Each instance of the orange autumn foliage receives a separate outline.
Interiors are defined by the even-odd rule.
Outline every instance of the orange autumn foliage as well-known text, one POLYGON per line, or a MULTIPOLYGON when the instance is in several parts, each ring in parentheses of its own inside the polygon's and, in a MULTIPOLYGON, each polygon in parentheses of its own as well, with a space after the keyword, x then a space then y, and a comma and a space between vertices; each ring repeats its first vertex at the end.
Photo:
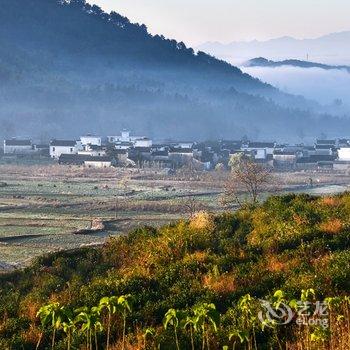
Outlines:
POLYGON ((277 257, 271 255, 271 256, 268 257, 267 266, 267 270, 271 272, 280 272, 285 270, 286 268, 286 264, 278 259, 277 257))
POLYGON ((342 231, 343 225, 340 219, 335 218, 322 223, 320 226, 321 231, 332 234, 336 234, 342 231))
POLYGON ((334 197, 325 197, 321 199, 321 203, 324 205, 332 207, 337 206, 339 203, 339 199, 334 197))
POLYGON ((222 295, 224 294, 228 294, 233 292, 236 291, 237 287, 235 281, 235 276, 231 273, 227 273, 219 276, 213 276, 212 274, 206 275, 203 278, 203 283, 205 287, 222 295))

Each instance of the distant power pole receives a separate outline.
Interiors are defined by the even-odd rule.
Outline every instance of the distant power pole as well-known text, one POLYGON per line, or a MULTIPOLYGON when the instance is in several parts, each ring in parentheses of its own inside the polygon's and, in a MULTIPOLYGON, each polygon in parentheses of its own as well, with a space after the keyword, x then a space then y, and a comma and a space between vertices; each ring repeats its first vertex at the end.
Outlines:
POLYGON ((309 54, 307 54, 306 59, 306 61, 309 61, 309 54))

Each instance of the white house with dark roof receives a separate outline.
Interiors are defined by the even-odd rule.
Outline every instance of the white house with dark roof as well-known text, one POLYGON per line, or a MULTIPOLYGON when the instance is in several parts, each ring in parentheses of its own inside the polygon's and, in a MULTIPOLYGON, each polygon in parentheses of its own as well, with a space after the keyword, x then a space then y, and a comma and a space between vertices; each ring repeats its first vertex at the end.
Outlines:
POLYGON ((152 140, 148 139, 150 138, 145 137, 143 138, 141 138, 134 141, 134 147, 150 148, 152 145, 152 140))
POLYGON ((101 146, 102 144, 102 139, 101 137, 89 134, 88 135, 82 136, 80 138, 81 144, 84 146, 90 145, 93 146, 101 146))
POLYGON ((63 154, 77 154, 78 152, 79 151, 83 149, 82 146, 81 141, 63 140, 52 140, 50 143, 50 157, 55 159, 59 159, 59 157, 63 154))
POLYGON ((107 152, 105 147, 89 144, 82 146, 82 150, 78 150, 78 154, 81 155, 87 155, 91 156, 98 157, 106 156, 107 152))
POLYGON ((276 146, 276 142, 249 142, 247 143, 242 145, 241 150, 247 152, 254 154, 254 158, 257 160, 264 160, 268 158, 272 158, 276 146))
POLYGON ((19 140, 20 139, 6 139, 8 140, 4 140, 4 154, 26 154, 33 153, 34 151, 34 147, 31 140, 27 139, 27 140, 23 139, 19 140))
POLYGON ((117 145, 130 143, 132 146, 137 147, 151 147, 152 145, 152 140, 144 136, 132 136, 130 135, 130 131, 124 129, 121 133, 121 135, 115 136, 107 136, 108 141, 109 143, 113 143, 117 145))
POLYGON ((350 162, 350 146, 346 146, 348 147, 340 147, 338 150, 338 160, 341 161, 345 161, 350 162))

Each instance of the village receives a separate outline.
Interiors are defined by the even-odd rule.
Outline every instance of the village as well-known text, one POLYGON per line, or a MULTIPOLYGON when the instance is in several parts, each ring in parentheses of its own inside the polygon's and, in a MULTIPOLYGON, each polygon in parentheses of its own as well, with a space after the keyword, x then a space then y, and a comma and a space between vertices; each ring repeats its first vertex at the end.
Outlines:
POLYGON ((350 138, 328 139, 317 139, 313 145, 297 144, 280 144, 276 142, 269 142, 251 141, 246 139, 237 141, 224 140, 207 142, 183 141, 171 141, 155 142, 146 136, 133 136, 129 130, 123 130, 120 135, 103 137, 89 134, 81 137, 77 140, 67 140, 53 139, 47 144, 38 144, 29 139, 12 138, 4 140, 2 157, 5 162, 14 159, 30 159, 34 162, 39 159, 48 159, 61 165, 77 165, 96 168, 121 167, 139 168, 150 167, 172 171, 182 167, 187 167, 199 171, 208 171, 216 169, 227 169, 231 156, 242 153, 257 162, 270 167, 278 171, 336 171, 347 172, 350 168, 350 138))

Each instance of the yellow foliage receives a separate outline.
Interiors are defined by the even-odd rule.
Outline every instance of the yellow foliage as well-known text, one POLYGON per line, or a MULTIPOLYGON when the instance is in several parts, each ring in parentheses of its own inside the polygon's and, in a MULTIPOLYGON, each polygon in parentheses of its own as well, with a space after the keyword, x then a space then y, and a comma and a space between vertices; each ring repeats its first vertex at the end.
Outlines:
POLYGON ((278 259, 278 258, 272 255, 269 255, 267 259, 267 270, 271 272, 280 272, 286 270, 286 264, 278 259))
POLYGON ((198 230, 210 230, 214 228, 213 216, 209 213, 204 211, 199 211, 201 212, 196 213, 191 220, 189 225, 191 229, 198 230))
POLYGON ((321 231, 332 234, 336 234, 342 231, 343 225, 340 219, 334 218, 336 219, 331 219, 327 221, 320 224, 320 227, 321 231))
POLYGON ((20 304, 20 313, 22 316, 27 318, 33 322, 37 319, 36 315, 38 311, 42 305, 37 301, 32 299, 33 298, 25 298, 20 304))
POLYGON ((22 332, 21 337, 24 341, 25 342, 31 344, 36 344, 41 336, 41 333, 39 329, 37 328, 36 328, 32 323, 27 331, 22 332))
POLYGON ((293 217, 294 222, 298 225, 305 225, 309 224, 308 220, 307 219, 300 216, 301 215, 294 214, 293 217))
POLYGON ((233 273, 227 273, 216 276, 214 274, 210 273, 210 274, 204 276, 203 279, 203 285, 210 290, 217 292, 217 293, 222 295, 231 293, 237 290, 237 286, 235 282, 235 277, 233 273))
POLYGON ((332 207, 340 205, 339 204, 339 199, 334 197, 323 197, 322 199, 321 197, 321 202, 323 205, 332 207))
POLYGON ((195 251, 194 253, 185 255, 183 260, 185 264, 186 263, 192 262, 194 261, 200 263, 204 263, 208 261, 209 255, 207 252, 203 251, 195 251))
POLYGON ((328 254, 324 255, 323 255, 316 258, 311 261, 312 265, 316 267, 320 270, 324 270, 328 268, 331 258, 332 257, 328 254))

